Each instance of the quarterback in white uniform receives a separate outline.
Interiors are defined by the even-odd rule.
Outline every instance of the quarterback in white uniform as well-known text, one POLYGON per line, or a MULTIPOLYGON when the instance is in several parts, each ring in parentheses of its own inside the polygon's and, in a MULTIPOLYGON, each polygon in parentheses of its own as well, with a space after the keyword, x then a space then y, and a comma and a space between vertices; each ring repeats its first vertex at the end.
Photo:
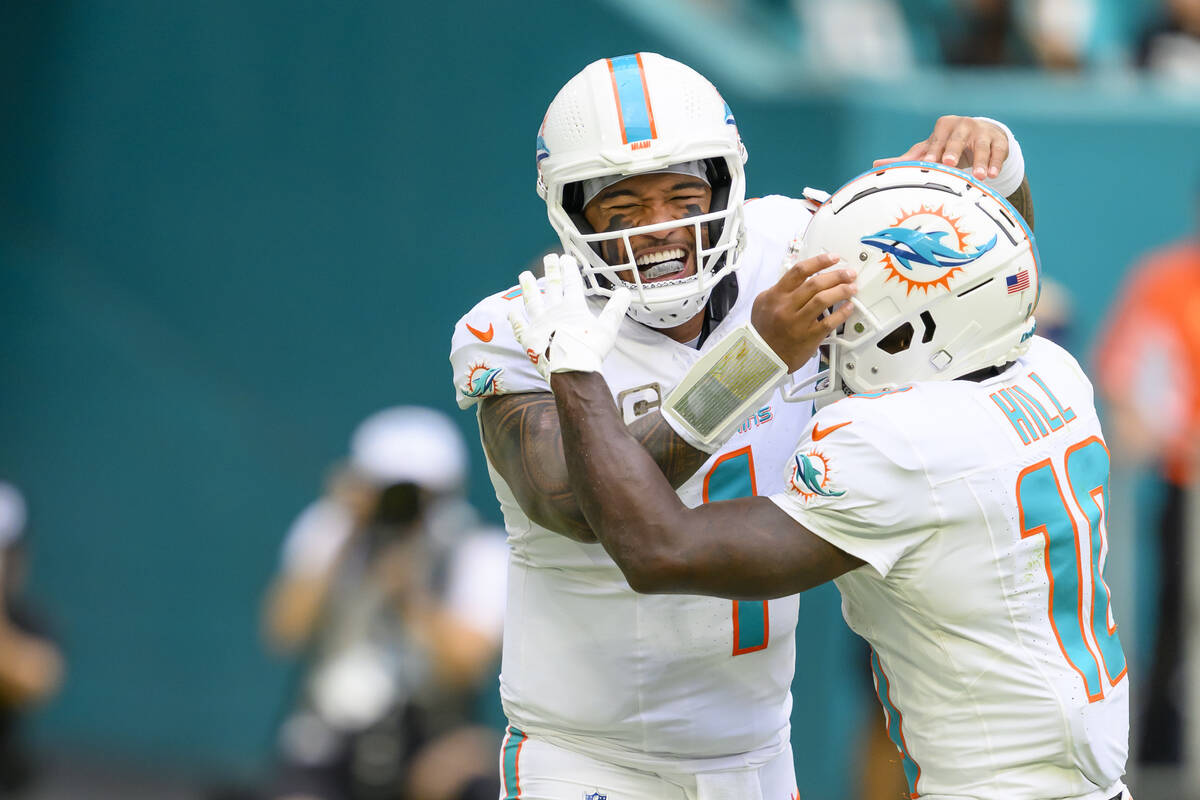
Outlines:
MULTIPOLYGON (((654 597, 635 594, 593 533, 570 491, 552 394, 537 352, 516 342, 508 316, 545 289, 530 276, 518 286, 485 299, 455 325, 451 356, 459 405, 477 408, 490 472, 512 545, 500 693, 511 725, 500 759, 506 797, 578 800, 582 796, 638 798, 790 798, 796 793, 789 734, 797 597, 736 601, 697 596, 654 597)), ((537 136, 538 188, 565 249, 582 263, 594 310, 614 291, 631 290, 635 298, 602 365, 623 424, 653 453, 686 506, 783 490, 785 484, 773 466, 785 460, 808 422, 811 407, 783 404, 778 393, 766 395, 739 420, 732 438, 715 448, 695 449, 673 432, 657 410, 678 381, 728 330, 748 321, 757 294, 802 304, 818 292, 845 290, 850 277, 834 271, 798 285, 777 286, 782 263, 824 197, 744 199, 744 150, 731 111, 710 83, 686 66, 648 52, 594 62, 569 81, 552 102, 537 136)), ((956 163, 965 146, 984 171, 1003 162, 1009 146, 1004 131, 983 121, 955 117, 938 120, 942 149, 956 163), (946 142, 959 132, 958 152, 946 142)), ((825 331, 814 321, 796 335, 818 342, 825 331)))
MULTIPOLYGON (((509 484, 489 461, 489 470, 505 519, 511 551, 501 691, 510 724, 523 734, 556 739, 604 759, 652 770, 667 756, 716 769, 769 760, 787 746, 797 597, 739 604, 708 597, 654 597, 634 593, 601 545, 577 542, 537 524, 523 511, 509 484)), ((658 408, 664 396, 724 330, 746 321, 753 297, 776 282, 788 243, 812 215, 805 201, 769 196, 745 205, 746 246, 737 275, 743 292, 700 349, 679 343, 627 317, 603 367, 626 424, 658 408)), ((788 457, 809 418, 774 397, 765 398, 731 440, 676 490, 687 505, 783 489, 776 465, 788 457)), ((549 386, 513 337, 507 314, 522 303, 519 286, 481 301, 456 328, 451 358, 459 377, 459 403, 466 408, 479 401, 472 387, 508 394, 549 392, 549 386), (491 342, 482 342, 472 331, 492 331, 491 342)))
MULTIPOLYGON (((545 302, 529 304, 516 326, 525 345, 544 353, 558 405, 572 486, 592 528, 635 588, 649 592, 696 592, 745 600, 783 596, 833 579, 842 593, 846 621, 873 647, 872 668, 889 730, 903 760, 911 796, 937 800, 1107 800, 1129 796, 1122 782, 1127 751, 1129 681, 1106 582, 1109 458, 1095 410, 1091 385, 1070 354, 1033 334, 1040 268, 1032 234, 1011 206, 965 173, 927 163, 902 163, 867 173, 839 190, 810 223, 801 255, 826 252, 859 269, 855 296, 828 314, 827 369, 788 392, 823 404, 780 469, 785 488, 771 495, 689 508, 675 499, 657 467, 624 431, 594 360, 608 345, 612 313, 596 317, 579 309, 577 277, 567 273, 545 302)), ((790 365, 789 346, 756 306, 753 323, 779 358, 790 365)), ((664 402, 663 416, 695 422, 699 418, 673 395, 664 402)), ((771 390, 787 369, 783 365, 745 398, 771 390)), ((700 386, 718 372, 703 363, 700 383, 685 375, 679 383, 700 386)), ((721 385, 738 390, 725 371, 721 385)))

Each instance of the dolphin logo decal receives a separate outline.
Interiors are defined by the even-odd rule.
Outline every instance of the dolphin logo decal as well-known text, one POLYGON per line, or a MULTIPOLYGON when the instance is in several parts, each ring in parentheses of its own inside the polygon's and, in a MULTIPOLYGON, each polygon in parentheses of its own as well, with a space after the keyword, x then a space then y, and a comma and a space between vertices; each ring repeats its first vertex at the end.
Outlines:
POLYGON ((817 469, 807 455, 801 454, 796 454, 795 459, 796 467, 795 474, 808 490, 815 494, 826 497, 839 497, 845 494, 845 490, 835 491, 826 490, 822 485, 824 477, 817 469))
POLYGON ((479 397, 487 395, 495 389, 496 378, 503 368, 489 368, 477 376, 474 376, 469 379, 467 388, 464 392, 465 396, 472 397, 479 397))
POLYGON ((947 269, 960 267, 977 259, 988 252, 995 246, 997 239, 995 235, 986 243, 973 251, 961 253, 941 243, 941 239, 948 234, 944 231, 935 231, 927 233, 903 227, 892 227, 864 237, 860 241, 890 254, 906 269, 913 270, 911 262, 947 269))

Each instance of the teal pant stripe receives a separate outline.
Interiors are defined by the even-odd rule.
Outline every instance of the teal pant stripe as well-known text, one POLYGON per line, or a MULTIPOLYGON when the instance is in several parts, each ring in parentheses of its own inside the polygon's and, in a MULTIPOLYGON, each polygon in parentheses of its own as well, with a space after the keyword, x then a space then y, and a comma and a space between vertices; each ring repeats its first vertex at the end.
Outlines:
POLYGON ((889 737, 903 758, 902 764, 910 794, 916 796, 916 783, 920 776, 920 768, 909 754, 904 742, 902 728, 902 715, 892 703, 890 697, 890 684, 876 653, 872 647, 871 656, 871 665, 875 678, 878 697, 887 714, 888 730, 889 737))
POLYGON ((520 794, 518 764, 518 760, 521 747, 527 737, 524 733, 509 725, 508 733, 503 749, 503 772, 505 793, 504 800, 518 800, 520 794))

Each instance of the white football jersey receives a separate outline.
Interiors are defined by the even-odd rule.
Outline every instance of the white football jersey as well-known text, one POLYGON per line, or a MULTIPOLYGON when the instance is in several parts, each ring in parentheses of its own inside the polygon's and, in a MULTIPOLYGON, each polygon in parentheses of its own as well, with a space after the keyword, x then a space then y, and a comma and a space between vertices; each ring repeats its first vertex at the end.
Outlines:
MULTIPOLYGON (((640 768, 691 760, 708 769, 766 760, 787 746, 798 598, 739 603, 708 597, 636 594, 600 544, 582 544, 538 526, 525 515, 501 475, 489 464, 489 472, 503 512, 511 549, 501 682, 502 703, 513 727, 611 761, 640 768)), ((787 245, 806 227, 815 206, 808 201, 769 196, 746 204, 747 243, 738 271, 738 301, 699 351, 626 318, 602 370, 627 423, 656 409, 690 366, 727 331, 747 320, 755 296, 777 280, 787 245)), ((677 491, 686 505, 753 494, 768 494, 781 488, 778 466, 787 458, 811 415, 809 405, 785 404, 777 393, 747 418, 739 433, 677 491)), ((513 335, 506 314, 520 300, 518 288, 483 299, 455 327, 451 357, 459 405, 466 408, 496 394, 550 391, 513 335)))
POLYGON ((1072 357, 1050 341, 1035 337, 1027 354, 1001 375, 985 381, 924 382, 886 393, 852 396, 824 408, 813 418, 783 477, 788 486, 771 499, 806 528, 868 564, 836 579, 847 623, 870 643, 876 686, 893 741, 901 753, 912 796, 933 800, 953 798, 1108 798, 1120 790, 1127 752, 1129 679, 1103 574, 1107 550, 1109 456, 1094 407, 1092 386, 1072 357))

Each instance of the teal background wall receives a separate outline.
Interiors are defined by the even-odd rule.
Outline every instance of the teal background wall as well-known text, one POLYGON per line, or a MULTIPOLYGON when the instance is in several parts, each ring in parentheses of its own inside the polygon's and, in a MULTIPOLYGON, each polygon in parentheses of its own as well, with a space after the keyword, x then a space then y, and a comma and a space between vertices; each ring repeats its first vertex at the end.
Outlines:
MULTIPOLYGON (((58 626, 70 667, 63 693, 37 720, 41 742, 190 770, 251 774, 264 764, 287 670, 261 652, 257 608, 287 524, 314 492, 357 421, 380 406, 402 402, 454 408, 446 355, 453 322, 477 299, 514 282, 517 271, 555 240, 533 189, 533 137, 550 98, 567 78, 593 58, 651 48, 688 61, 715 80, 734 109, 749 149, 750 194, 797 193, 805 185, 830 188, 923 136, 940 113, 985 113, 1009 122, 1025 147, 1045 268, 1076 294, 1080 354, 1134 254, 1188 230, 1200 171, 1200 103, 1140 82, 1055 81, 1019 74, 988 77, 926 74, 886 87, 755 75, 719 51, 677 33, 662 34, 600 2, 337 3, 215 0, 206 4, 12 0, 0 30, 0 318, 5 321, 0 409, 0 476, 21 485, 31 503, 35 552, 34 589, 58 626)), ((857 726, 863 688, 844 677, 845 659, 865 659, 840 624, 836 592, 827 587, 803 603, 795 737, 802 778, 821 788, 812 797, 835 796, 848 777, 841 763, 857 726)), ((476 453, 473 500, 497 518, 469 415, 458 415, 476 453)))

